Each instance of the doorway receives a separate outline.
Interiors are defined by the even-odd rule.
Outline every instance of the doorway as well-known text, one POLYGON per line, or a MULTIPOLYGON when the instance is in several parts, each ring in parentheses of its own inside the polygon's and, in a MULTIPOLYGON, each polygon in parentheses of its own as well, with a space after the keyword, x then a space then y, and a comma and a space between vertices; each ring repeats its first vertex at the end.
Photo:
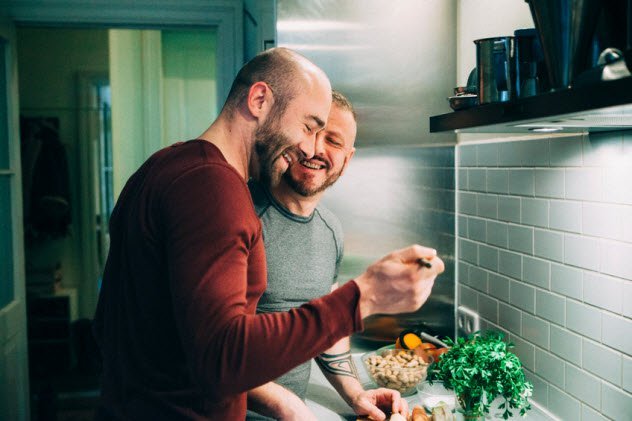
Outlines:
POLYGON ((32 419, 91 419, 98 397, 99 358, 92 340, 90 323, 96 306, 100 281, 109 245, 108 221, 118 193, 129 176, 151 153, 173 142, 195 137, 205 129, 218 113, 218 100, 216 31, 212 28, 186 29, 98 29, 19 26, 17 32, 21 134, 23 197, 25 220, 25 254, 29 358, 32 419))

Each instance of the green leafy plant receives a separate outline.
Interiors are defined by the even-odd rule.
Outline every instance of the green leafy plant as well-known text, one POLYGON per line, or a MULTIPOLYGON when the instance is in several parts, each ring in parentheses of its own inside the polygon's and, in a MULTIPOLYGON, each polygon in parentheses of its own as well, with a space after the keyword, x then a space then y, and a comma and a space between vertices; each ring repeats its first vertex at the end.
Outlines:
POLYGON ((441 380, 446 388, 454 390, 463 412, 469 417, 479 417, 489 412, 490 404, 497 396, 502 396, 505 400, 499 405, 499 409, 504 409, 503 418, 507 419, 513 415, 510 409, 519 409, 521 415, 525 415, 530 408, 529 399, 533 390, 532 384, 526 380, 520 359, 510 351, 514 344, 504 342, 502 332, 489 331, 483 334, 477 332, 465 338, 460 338, 455 342, 448 338, 444 340, 451 348, 429 367, 428 376, 430 383, 441 380))

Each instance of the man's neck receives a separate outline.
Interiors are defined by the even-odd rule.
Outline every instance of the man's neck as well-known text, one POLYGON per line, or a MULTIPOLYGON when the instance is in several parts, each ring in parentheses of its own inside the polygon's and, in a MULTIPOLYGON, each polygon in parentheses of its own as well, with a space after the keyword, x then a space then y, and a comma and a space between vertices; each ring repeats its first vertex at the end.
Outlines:
POLYGON ((318 193, 312 196, 308 197, 303 196, 297 193, 293 190, 282 180, 281 183, 270 191, 275 200, 281 204, 293 214, 306 217, 312 215, 322 196, 322 193, 318 193))
POLYGON ((249 177, 249 172, 253 151, 253 145, 254 141, 253 134, 254 128, 250 125, 238 120, 242 117, 237 112, 234 117, 230 118, 222 114, 218 118, 199 138, 214 144, 222 153, 227 162, 247 181, 249 177))

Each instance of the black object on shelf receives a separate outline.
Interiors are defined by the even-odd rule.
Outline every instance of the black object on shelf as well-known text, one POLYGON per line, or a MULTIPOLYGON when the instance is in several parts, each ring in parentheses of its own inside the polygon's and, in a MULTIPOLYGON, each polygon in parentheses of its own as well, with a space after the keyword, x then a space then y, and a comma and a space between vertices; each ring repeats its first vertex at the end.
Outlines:
POLYGON ((617 80, 607 81, 549 92, 508 102, 490 103, 462 110, 430 117, 430 133, 456 130, 475 133, 526 133, 551 131, 564 132, 607 131, 632 129, 632 77, 626 77, 617 80))

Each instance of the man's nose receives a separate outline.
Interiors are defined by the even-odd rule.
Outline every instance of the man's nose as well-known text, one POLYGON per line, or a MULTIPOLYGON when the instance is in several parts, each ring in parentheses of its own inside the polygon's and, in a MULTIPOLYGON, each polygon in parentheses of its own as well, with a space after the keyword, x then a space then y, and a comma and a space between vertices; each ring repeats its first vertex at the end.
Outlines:
POLYGON ((305 159, 310 159, 314 156, 316 148, 317 138, 316 134, 308 135, 298 146, 299 150, 303 153, 305 159))

